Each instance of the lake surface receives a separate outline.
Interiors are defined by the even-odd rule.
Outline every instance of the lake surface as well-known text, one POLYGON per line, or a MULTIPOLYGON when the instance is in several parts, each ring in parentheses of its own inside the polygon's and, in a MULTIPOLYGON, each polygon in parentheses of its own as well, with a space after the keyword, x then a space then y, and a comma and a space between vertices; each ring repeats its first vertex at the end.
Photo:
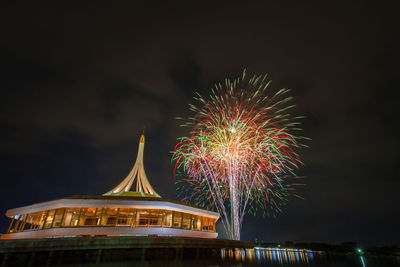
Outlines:
POLYGON ((212 267, 223 266, 241 267, 248 266, 268 266, 272 267, 277 266, 291 266, 295 267, 304 266, 312 266, 319 267, 336 266, 351 267, 355 266, 364 267, 389 267, 400 266, 400 258, 386 258, 370 257, 351 255, 329 255, 323 252, 307 250, 269 248, 257 248, 255 249, 242 249, 228 250, 222 249, 220 254, 216 258, 202 259, 195 260, 191 259, 161 260, 128 261, 122 262, 105 262, 97 264, 78 264, 58 265, 61 266, 104 266, 115 266, 119 267, 126 266, 156 266, 154 267, 185 266, 193 267, 202 266, 208 266, 212 267))

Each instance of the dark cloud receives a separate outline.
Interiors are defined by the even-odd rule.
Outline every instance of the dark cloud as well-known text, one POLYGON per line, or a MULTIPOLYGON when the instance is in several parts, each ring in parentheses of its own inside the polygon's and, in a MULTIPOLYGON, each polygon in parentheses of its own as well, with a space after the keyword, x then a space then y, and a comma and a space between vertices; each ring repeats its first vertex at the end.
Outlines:
MULTIPOLYGON (((146 144, 145 159, 146 169, 153 185, 161 195, 175 199, 175 190, 170 153, 177 137, 188 133, 173 118, 188 115, 187 103, 192 102, 195 90, 206 96, 214 82, 240 74, 244 67, 251 73, 268 72, 273 80, 272 91, 284 87, 291 88, 297 105, 293 113, 308 116, 303 122, 303 135, 311 137, 310 148, 303 151, 302 155, 306 166, 301 172, 307 176, 307 186, 302 192, 306 197, 305 201, 292 200, 284 214, 276 219, 248 218, 244 226, 244 239, 282 240, 357 241, 368 243, 400 242, 397 229, 399 216, 393 208, 399 199, 395 191, 399 184, 396 168, 398 147, 397 100, 399 96, 395 81, 399 70, 395 58, 394 9, 384 4, 361 2, 342 2, 244 3, 232 1, 228 5, 211 3, 172 5, 167 3, 156 6, 131 2, 126 5, 106 3, 81 3, 77 6, 52 2, 46 4, 4 3, 0 20, 4 30, 1 42, 2 58, 0 76, 2 90, 0 100, 0 145, 2 214, 9 208, 73 194, 99 194, 108 190, 127 174, 135 158, 139 133, 146 127, 146 144)), ((1 220, 3 231, 7 227, 4 215, 1 220)))

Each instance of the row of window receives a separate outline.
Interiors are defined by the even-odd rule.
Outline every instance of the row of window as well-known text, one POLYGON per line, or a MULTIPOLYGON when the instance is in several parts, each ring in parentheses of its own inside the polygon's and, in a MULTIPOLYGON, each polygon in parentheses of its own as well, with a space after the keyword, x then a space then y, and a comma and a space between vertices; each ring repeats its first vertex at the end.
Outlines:
POLYGON ((17 216, 14 217, 9 227, 8 232, 18 232, 31 229, 43 229, 61 227, 94 226, 119 226, 142 227, 169 227, 194 230, 215 232, 215 219, 175 211, 161 210, 148 210, 125 208, 62 208, 17 216))

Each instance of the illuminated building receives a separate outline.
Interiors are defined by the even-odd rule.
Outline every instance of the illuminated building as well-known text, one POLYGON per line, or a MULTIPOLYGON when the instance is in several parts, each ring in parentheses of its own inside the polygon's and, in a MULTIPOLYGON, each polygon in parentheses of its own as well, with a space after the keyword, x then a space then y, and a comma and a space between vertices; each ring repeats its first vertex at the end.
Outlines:
POLYGON ((140 139, 138 152, 136 161, 131 171, 123 181, 110 191, 100 196, 73 196, 7 210, 6 214, 11 220, 7 233, 2 235, 1 239, 15 239, 57 237, 94 236, 176 236, 210 238, 216 238, 218 235, 215 229, 215 223, 219 218, 219 214, 193 205, 165 199, 155 192, 148 180, 143 165, 143 153, 145 141, 144 134, 140 139), (131 191, 132 187, 136 191, 131 191))

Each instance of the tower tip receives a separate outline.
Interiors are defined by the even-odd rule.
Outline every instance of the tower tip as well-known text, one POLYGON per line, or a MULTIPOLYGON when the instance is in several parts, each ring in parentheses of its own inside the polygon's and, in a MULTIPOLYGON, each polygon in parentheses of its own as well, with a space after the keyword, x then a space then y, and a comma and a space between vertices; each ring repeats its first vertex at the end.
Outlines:
POLYGON ((145 143, 145 137, 143 132, 140 139, 140 142, 138 143, 145 143))

